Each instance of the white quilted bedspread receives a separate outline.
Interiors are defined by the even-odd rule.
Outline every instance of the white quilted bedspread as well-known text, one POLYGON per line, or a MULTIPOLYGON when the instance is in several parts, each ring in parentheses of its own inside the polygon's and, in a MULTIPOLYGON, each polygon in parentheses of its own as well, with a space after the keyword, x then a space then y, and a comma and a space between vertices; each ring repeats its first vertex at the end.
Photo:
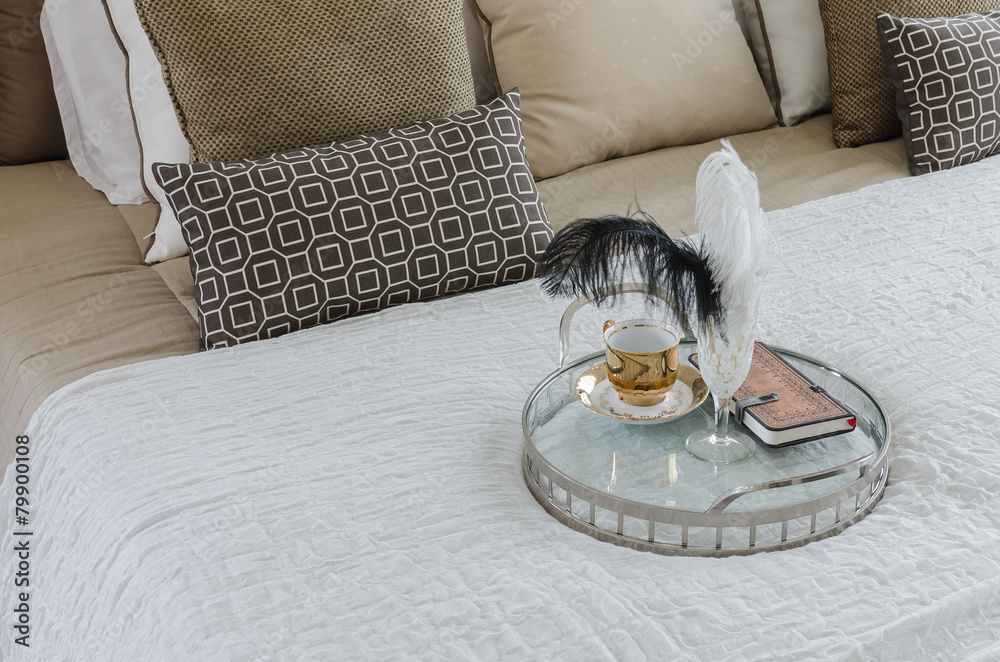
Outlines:
MULTIPOLYGON (((30 424, 32 459, 31 649, 12 644, 13 558, 10 535, 3 542, 1 659, 102 661, 430 659, 701 660, 998 660, 1000 651, 1000 157, 945 173, 896 181, 769 215, 779 251, 766 294, 760 338, 819 356, 865 382, 887 407, 893 427, 892 471, 884 499, 866 519, 837 536, 788 551, 725 559, 665 557, 604 544, 555 522, 532 498, 522 480, 520 412, 528 392, 556 365, 556 323, 566 302, 545 300, 534 282, 423 304, 413 304, 260 343, 111 370, 81 380, 50 397, 30 424)), ((9 468, 0 493, 10 499, 14 472, 9 468)))

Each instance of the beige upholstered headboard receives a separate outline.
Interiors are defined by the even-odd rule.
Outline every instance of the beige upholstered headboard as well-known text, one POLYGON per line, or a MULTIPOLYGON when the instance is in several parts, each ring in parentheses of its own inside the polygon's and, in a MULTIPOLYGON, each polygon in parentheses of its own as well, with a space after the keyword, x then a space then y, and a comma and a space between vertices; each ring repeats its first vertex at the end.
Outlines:
POLYGON ((0 165, 12 165, 65 158, 66 150, 44 44, 38 23, 43 0, 6 0, 0 12, 0 165))

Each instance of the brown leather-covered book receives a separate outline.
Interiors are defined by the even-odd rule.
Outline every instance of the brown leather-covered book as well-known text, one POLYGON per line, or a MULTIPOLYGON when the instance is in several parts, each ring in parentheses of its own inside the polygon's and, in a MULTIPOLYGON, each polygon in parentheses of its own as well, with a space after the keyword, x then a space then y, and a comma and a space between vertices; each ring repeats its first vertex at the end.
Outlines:
MULTIPOLYGON (((735 415, 740 413, 739 401, 749 398, 766 397, 773 393, 779 396, 777 400, 742 407, 739 422, 763 444, 770 447, 779 447, 853 431, 857 421, 854 413, 793 367, 764 343, 756 342, 751 368, 747 378, 734 395, 731 409, 735 415)), ((693 355, 690 360, 697 367, 697 355, 693 355)))

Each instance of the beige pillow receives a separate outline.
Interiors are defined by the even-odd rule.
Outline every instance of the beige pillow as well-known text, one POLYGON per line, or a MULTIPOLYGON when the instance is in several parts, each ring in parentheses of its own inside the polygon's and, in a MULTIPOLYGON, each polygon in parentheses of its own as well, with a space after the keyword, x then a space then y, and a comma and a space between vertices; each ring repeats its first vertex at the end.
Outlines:
POLYGON ((194 162, 238 160, 387 129, 416 120, 451 114, 475 106, 474 88, 462 16, 462 3, 457 0, 422 0, 405 4, 394 0, 226 0, 135 0, 137 12, 163 69, 163 75, 194 162))
POLYGON ((838 147, 853 147, 901 135, 901 125, 896 110, 895 88, 889 78, 882 55, 876 24, 876 11, 881 10, 897 16, 924 18, 953 16, 997 8, 1000 0, 819 0, 820 13, 824 24, 831 91, 834 140, 838 147))
POLYGON ((564 0, 479 0, 479 9, 499 90, 520 87, 526 154, 535 179, 546 178, 613 157, 625 156, 668 146, 703 142, 719 137, 761 129, 775 123, 775 115, 729 0, 652 0, 624 3, 605 0, 583 3, 564 0))

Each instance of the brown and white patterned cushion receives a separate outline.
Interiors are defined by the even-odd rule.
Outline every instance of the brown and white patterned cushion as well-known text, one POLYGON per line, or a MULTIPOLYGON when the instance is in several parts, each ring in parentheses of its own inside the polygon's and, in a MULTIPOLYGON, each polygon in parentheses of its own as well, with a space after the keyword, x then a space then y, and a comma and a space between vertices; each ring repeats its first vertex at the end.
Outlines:
POLYGON ((155 164, 154 171, 179 219, 190 252, 203 348, 211 349, 282 334, 367 311, 456 292, 532 278, 536 261, 553 236, 525 159, 519 112, 519 97, 516 90, 490 103, 446 117, 412 123, 383 133, 359 137, 325 146, 294 150, 259 159, 209 164, 155 164))
POLYGON ((949 18, 917 19, 898 18, 881 11, 876 18, 888 73, 897 90, 897 109, 902 123, 910 170, 914 174, 922 174, 976 161, 1000 150, 1000 10, 949 18))

